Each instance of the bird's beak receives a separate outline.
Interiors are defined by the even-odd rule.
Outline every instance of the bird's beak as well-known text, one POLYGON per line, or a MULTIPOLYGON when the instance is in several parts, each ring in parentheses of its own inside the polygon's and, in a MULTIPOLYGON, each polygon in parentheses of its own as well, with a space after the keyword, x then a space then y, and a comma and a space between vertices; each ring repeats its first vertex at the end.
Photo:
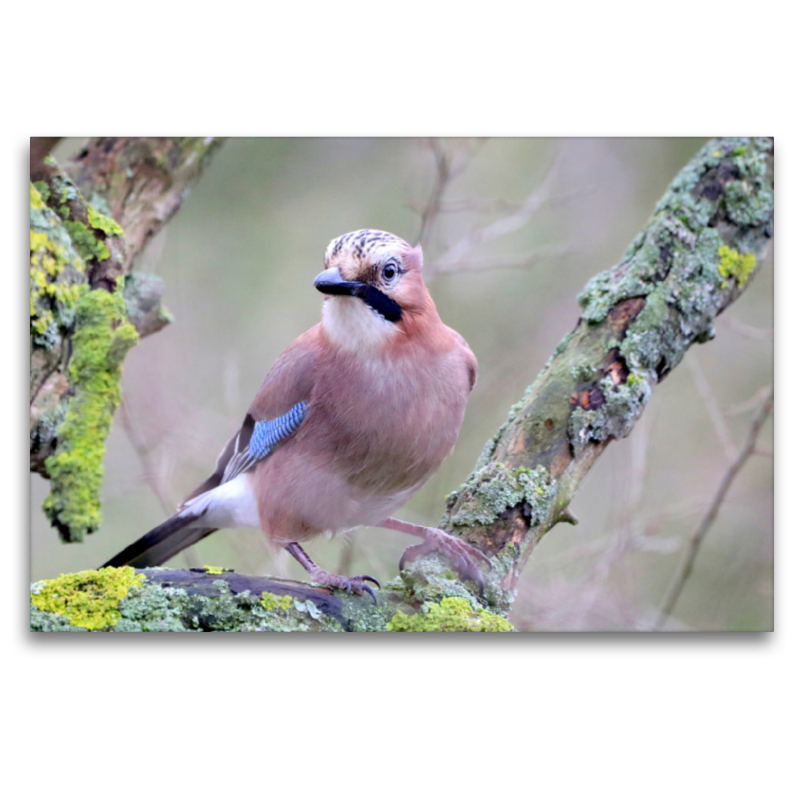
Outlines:
POLYGON ((317 276, 314 281, 314 286, 322 293, 333 295, 341 295, 359 297, 363 296, 364 292, 367 287, 363 282, 343 280, 338 268, 333 267, 324 271, 317 276))

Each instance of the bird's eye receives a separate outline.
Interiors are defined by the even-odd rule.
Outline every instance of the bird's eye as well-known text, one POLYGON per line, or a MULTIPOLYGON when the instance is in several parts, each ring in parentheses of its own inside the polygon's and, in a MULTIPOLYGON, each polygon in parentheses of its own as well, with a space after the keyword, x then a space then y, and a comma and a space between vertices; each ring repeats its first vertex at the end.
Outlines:
POLYGON ((395 265, 388 265, 383 268, 382 274, 385 281, 389 281, 393 280, 397 272, 395 265))

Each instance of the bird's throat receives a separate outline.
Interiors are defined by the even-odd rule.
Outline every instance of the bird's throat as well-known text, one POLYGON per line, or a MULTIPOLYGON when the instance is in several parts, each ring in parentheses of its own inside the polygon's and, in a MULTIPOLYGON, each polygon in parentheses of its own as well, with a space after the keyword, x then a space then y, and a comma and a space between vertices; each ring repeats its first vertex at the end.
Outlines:
POLYGON ((322 327, 331 343, 339 349, 350 352, 371 351, 382 350, 401 332, 396 324, 377 312, 365 299, 356 297, 340 297, 330 296, 323 302, 322 315, 322 327))

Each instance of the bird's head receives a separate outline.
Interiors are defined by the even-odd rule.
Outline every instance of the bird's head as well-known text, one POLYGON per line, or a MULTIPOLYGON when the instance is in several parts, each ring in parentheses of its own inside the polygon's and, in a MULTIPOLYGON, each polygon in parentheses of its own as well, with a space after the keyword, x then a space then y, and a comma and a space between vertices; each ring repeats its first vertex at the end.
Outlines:
POLYGON ((393 234, 376 230, 365 229, 346 234, 331 241, 325 253, 325 269, 314 281, 315 287, 326 296, 323 306, 323 327, 331 340, 340 347, 352 350, 383 346, 399 334, 408 332, 409 323, 431 313, 435 314, 435 308, 422 279, 422 252, 419 246, 413 248, 406 242, 393 234))

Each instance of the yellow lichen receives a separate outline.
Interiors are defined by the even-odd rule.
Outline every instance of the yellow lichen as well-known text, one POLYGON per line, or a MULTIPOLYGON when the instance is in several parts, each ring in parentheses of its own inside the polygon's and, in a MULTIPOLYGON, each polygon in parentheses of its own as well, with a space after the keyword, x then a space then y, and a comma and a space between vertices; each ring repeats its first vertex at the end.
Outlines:
POLYGON ((30 185, 30 207, 35 210, 41 210, 47 207, 46 206, 42 194, 42 190, 45 189, 49 193, 46 183, 42 182, 37 182, 36 184, 32 183, 30 185))
MULTIPOLYGON (((742 288, 748 279, 756 265, 756 256, 751 253, 740 253, 736 250, 725 245, 721 245, 718 250, 718 254, 720 258, 718 269, 720 276, 724 279, 735 278, 738 288, 742 288)), ((723 280, 723 289, 728 283, 723 280)))
POLYGON ((481 609, 477 610, 473 609, 468 599, 463 597, 447 597, 438 604, 432 604, 427 611, 411 615, 398 611, 387 625, 388 631, 401 632, 513 632, 513 626, 504 618, 481 609))
POLYGON ((224 572, 223 568, 215 566, 208 565, 204 565, 203 568, 207 574, 216 575, 222 574, 224 572))
POLYGON ((51 491, 42 508, 65 541, 82 541, 85 535, 96 530, 100 523, 100 495, 106 439, 110 431, 113 415, 121 400, 121 365, 127 350, 139 340, 136 331, 127 320, 120 278, 113 294, 102 289, 92 290, 85 284, 79 286, 79 296, 75 306, 75 332, 72 338, 73 351, 69 366, 69 379, 75 393, 70 397, 65 418, 58 430, 58 445, 55 453, 45 461, 51 480, 51 491))
POLYGON ((87 208, 87 216, 89 225, 93 228, 102 231, 106 236, 121 237, 124 232, 121 226, 112 218, 99 212, 93 207, 90 204, 87 208))
POLYGON ((278 595, 268 592, 262 592, 260 601, 262 606, 268 611, 272 611, 277 609, 288 610, 293 606, 293 598, 289 595, 278 595))
POLYGON ((38 188, 30 184, 30 211, 31 215, 30 246, 30 327, 36 346, 52 347, 59 332, 72 324, 72 310, 78 295, 78 286, 83 280, 84 266, 82 260, 72 253, 68 239, 57 217, 45 204, 38 188))
POLYGON ((126 566, 120 568, 108 567, 69 574, 62 574, 59 578, 43 581, 31 595, 31 601, 40 610, 59 614, 67 618, 70 624, 88 630, 95 630, 114 627, 121 617, 118 607, 119 601, 127 596, 131 588, 141 586, 145 579, 143 574, 136 574, 133 567, 126 566))

